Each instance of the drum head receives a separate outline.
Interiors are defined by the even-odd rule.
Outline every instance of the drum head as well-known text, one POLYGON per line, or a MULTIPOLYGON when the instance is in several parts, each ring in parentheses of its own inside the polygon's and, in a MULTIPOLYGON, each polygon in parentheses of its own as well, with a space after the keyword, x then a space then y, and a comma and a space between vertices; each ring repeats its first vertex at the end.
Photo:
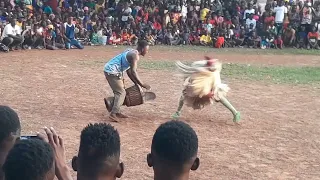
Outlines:
POLYGON ((156 98, 156 94, 152 92, 145 92, 144 95, 144 101, 150 101, 155 99, 156 98))

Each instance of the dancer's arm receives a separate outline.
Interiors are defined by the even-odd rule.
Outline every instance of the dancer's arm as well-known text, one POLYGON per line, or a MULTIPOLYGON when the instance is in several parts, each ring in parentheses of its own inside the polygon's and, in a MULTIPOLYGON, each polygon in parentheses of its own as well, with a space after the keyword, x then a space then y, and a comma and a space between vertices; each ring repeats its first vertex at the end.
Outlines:
POLYGON ((139 59, 139 58, 138 54, 134 53, 128 53, 127 56, 127 60, 128 60, 130 64, 130 68, 127 72, 128 75, 131 80, 136 84, 137 84, 146 89, 150 89, 150 86, 146 84, 143 84, 138 75, 137 70, 137 63, 139 59))

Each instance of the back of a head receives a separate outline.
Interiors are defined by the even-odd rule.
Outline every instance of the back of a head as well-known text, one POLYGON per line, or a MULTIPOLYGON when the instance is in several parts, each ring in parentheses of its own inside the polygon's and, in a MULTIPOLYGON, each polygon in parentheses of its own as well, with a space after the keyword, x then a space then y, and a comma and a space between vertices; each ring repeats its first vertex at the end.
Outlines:
POLYGON ((74 157, 72 165, 74 170, 76 170, 78 174, 78 180, 82 177, 93 179, 97 179, 100 175, 110 177, 114 176, 117 177, 121 177, 123 170, 123 165, 121 162, 119 165, 120 155, 120 137, 118 131, 114 127, 109 124, 103 123, 96 123, 94 124, 90 124, 86 127, 85 127, 81 133, 80 147, 78 157, 74 157))
MULTIPOLYGON (((7 106, 4 106, 0 105, 0 145, 2 145, 5 140, 13 133, 14 134, 19 134, 20 126, 20 122, 19 118, 17 114, 14 110, 7 106)), ((1 150, 3 148, 1 147, 0 147, 1 150)))
POLYGON ((183 172, 191 170, 196 170, 199 165, 199 159, 197 158, 198 146, 198 139, 196 134, 194 130, 187 124, 181 121, 168 121, 158 127, 153 137, 151 149, 151 154, 148 155, 148 165, 154 167, 154 171, 158 171, 164 173, 163 170, 159 170, 156 168, 163 168, 174 169, 173 171, 179 172, 183 172))
POLYGON ((51 146, 47 143, 39 139, 30 139, 26 140, 22 140, 19 142, 12 148, 7 157, 4 166, 3 164, 3 168, 5 175, 5 179, 8 180, 53 180, 55 176, 54 159, 54 154, 51 146))
POLYGON ((14 145, 16 140, 16 139, 20 137, 20 122, 19 118, 17 114, 14 110, 7 106, 4 106, 0 105, 0 156, 0 180, 4 179, 4 175, 1 166, 6 158, 7 154, 14 145))

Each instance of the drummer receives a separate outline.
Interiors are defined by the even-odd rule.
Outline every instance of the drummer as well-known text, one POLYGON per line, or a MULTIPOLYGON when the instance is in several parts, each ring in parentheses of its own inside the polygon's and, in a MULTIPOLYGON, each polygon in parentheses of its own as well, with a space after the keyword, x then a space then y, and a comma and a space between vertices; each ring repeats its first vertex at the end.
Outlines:
POLYGON ((139 77, 137 71, 138 62, 140 58, 139 55, 144 56, 148 53, 149 47, 147 41, 143 40, 139 41, 136 49, 128 49, 113 58, 106 63, 104 67, 104 73, 107 80, 114 94, 114 98, 113 103, 108 102, 105 98, 105 103, 107 107, 108 111, 111 111, 109 117, 113 121, 118 122, 118 118, 129 118, 120 112, 120 107, 124 102, 126 94, 124 86, 123 74, 126 70, 128 76, 132 82, 148 90, 152 89, 149 85, 142 82, 139 77))

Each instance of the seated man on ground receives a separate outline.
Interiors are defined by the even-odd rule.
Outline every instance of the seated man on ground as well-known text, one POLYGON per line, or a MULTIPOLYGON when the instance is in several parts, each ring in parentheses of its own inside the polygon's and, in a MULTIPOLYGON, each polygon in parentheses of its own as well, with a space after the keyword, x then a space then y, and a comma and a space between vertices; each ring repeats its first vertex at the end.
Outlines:
POLYGON ((65 23, 64 24, 63 32, 64 36, 66 49, 71 49, 72 46, 74 46, 78 48, 78 49, 82 49, 84 48, 80 43, 80 42, 75 39, 75 30, 76 28, 74 23, 73 25, 73 17, 69 17, 67 22, 65 23))
POLYGON ((13 18, 11 20, 10 18, 10 23, 6 25, 2 33, 1 40, 2 43, 8 47, 9 47, 10 50, 13 50, 14 46, 16 48, 21 44, 23 43, 23 39, 21 35, 21 28, 17 25, 16 24, 17 19, 13 18))
POLYGON ((114 127, 109 124, 101 123, 96 123, 94 124, 90 124, 82 130, 81 134, 79 151, 78 156, 75 156, 72 160, 72 166, 75 172, 77 170, 77 180, 114 180, 121 177, 123 173, 124 169, 123 163, 120 163, 120 137, 118 131, 114 127))
POLYGON ((0 104, 0 180, 4 180, 4 174, 2 170, 2 167, 6 158, 8 153, 14 145, 16 141, 16 140, 20 138, 20 133, 21 129, 20 122, 19 118, 17 114, 14 110, 7 106, 1 106, 0 104))
POLYGON ((187 124, 181 121, 169 121, 159 126, 155 133, 153 137, 151 148, 151 153, 147 155, 147 162, 149 167, 153 167, 155 180, 188 180, 189 176, 190 170, 197 170, 200 164, 200 160, 197 156, 198 150, 198 139, 197 135, 193 129, 187 124))

